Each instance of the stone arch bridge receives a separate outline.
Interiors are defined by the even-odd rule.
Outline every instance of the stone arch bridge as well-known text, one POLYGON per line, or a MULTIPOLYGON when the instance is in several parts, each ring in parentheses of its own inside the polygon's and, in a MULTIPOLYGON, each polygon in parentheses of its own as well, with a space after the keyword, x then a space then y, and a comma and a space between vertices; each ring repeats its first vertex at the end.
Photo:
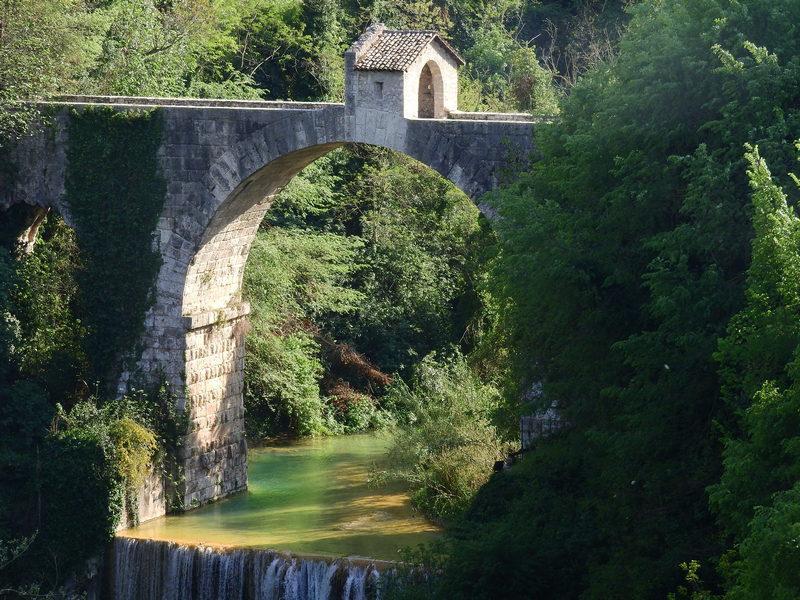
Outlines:
MULTIPOLYGON (((54 208, 70 223, 69 212, 63 201, 69 109, 111 105, 122 111, 158 108, 163 116, 163 136, 159 152, 160 168, 169 188, 153 240, 163 259, 134 369, 122 375, 120 394, 130 382, 153 383, 154 377, 167 377, 191 423, 183 445, 184 489, 178 491, 187 507, 212 501, 247 487, 247 475, 243 401, 244 327, 249 308, 241 297, 242 278, 250 246, 274 196, 306 165, 345 143, 362 143, 385 147, 412 157, 440 173, 476 201, 514 171, 532 153, 533 119, 526 115, 451 112, 446 118, 423 119, 375 109, 355 110, 351 104, 229 101, 119 97, 65 97, 52 104, 64 107, 53 120, 51 130, 25 140, 15 151, 19 174, 9 195, 0 199, 0 207, 19 203, 54 208)), ((154 477, 139 495, 140 520, 164 514, 166 506, 163 482, 154 477)))

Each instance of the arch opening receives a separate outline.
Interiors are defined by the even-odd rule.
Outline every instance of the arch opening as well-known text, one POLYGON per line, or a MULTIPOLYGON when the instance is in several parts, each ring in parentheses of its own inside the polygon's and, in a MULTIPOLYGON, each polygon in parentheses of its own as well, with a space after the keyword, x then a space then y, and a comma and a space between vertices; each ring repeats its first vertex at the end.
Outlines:
MULTIPOLYGON (((275 198, 289 182, 308 165, 344 144, 336 142, 307 147, 287 154, 269 163, 240 183, 219 206, 210 221, 189 265, 183 290, 181 307, 183 317, 201 316, 199 322, 222 319, 226 315, 242 311, 241 288, 245 265, 251 246, 260 225, 275 198)), ((412 155, 388 146, 382 146, 419 162, 447 179, 474 201, 474 195, 469 187, 461 169, 445 165, 428 165, 412 155)), ((485 207, 479 204, 478 209, 483 211, 485 207)))
MULTIPOLYGON (((267 164, 239 184, 221 203, 213 215, 188 267, 181 299, 181 310, 186 328, 184 343, 185 408, 190 428, 184 442, 188 454, 185 458, 186 486, 184 501, 186 505, 202 504, 244 488, 247 484, 247 444, 245 440, 245 380, 246 340, 251 326, 249 318, 250 307, 243 288, 246 265, 261 225, 276 197, 294 177, 310 164, 343 144, 329 143, 309 147, 289 153, 267 164)), ((438 170, 419 162, 434 172, 438 170)))
POLYGON ((420 73, 418 85, 418 117, 428 119, 441 118, 445 117, 443 93, 443 81, 441 71, 435 61, 429 61, 424 66, 420 73))
MULTIPOLYGON (((210 211, 196 246, 190 249, 178 298, 184 329, 181 364, 184 387, 183 399, 190 428, 184 441, 186 482, 184 501, 185 505, 203 504, 247 487, 247 444, 245 439, 244 392, 245 341, 250 325, 249 319, 250 307, 242 292, 246 263, 262 222, 277 196, 290 181, 308 165, 347 142, 332 141, 302 147, 289 151, 250 173, 236 187, 216 196, 219 203, 210 211)), ((374 145, 398 152, 430 169, 451 182, 474 202, 483 190, 483 181, 474 179, 474 164, 461 164, 462 155, 449 151, 443 153, 433 145, 379 144, 374 145)))

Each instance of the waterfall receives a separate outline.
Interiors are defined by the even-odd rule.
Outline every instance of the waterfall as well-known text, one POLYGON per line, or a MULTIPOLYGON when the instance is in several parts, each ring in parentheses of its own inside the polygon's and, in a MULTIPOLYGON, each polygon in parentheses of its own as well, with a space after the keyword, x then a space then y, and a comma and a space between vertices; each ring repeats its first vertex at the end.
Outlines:
POLYGON ((116 600, 377 600, 379 596, 380 567, 386 564, 379 561, 344 559, 304 558, 270 550, 248 549, 218 549, 199 546, 186 546, 164 541, 117 537, 113 545, 111 589, 116 600))

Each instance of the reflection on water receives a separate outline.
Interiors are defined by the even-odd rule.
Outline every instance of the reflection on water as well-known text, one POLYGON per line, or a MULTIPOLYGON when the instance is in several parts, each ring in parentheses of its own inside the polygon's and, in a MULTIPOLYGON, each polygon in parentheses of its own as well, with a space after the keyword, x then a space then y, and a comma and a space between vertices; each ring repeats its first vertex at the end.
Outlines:
POLYGON ((249 489, 246 493, 179 515, 160 518, 120 533, 124 536, 174 541, 178 543, 267 548, 304 553, 395 559, 399 548, 431 540, 439 534, 437 528, 412 511, 406 494, 391 485, 371 486, 366 481, 373 463, 381 460, 387 441, 373 434, 308 440, 249 450, 249 489))

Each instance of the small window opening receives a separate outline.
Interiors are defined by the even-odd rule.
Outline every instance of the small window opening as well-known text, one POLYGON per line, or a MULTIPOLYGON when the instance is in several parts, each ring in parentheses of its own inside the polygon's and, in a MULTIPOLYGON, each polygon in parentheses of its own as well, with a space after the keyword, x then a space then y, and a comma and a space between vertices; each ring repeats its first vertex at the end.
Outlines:
POLYGON ((382 100, 383 98, 383 82, 379 81, 375 82, 375 95, 378 100, 382 100))

